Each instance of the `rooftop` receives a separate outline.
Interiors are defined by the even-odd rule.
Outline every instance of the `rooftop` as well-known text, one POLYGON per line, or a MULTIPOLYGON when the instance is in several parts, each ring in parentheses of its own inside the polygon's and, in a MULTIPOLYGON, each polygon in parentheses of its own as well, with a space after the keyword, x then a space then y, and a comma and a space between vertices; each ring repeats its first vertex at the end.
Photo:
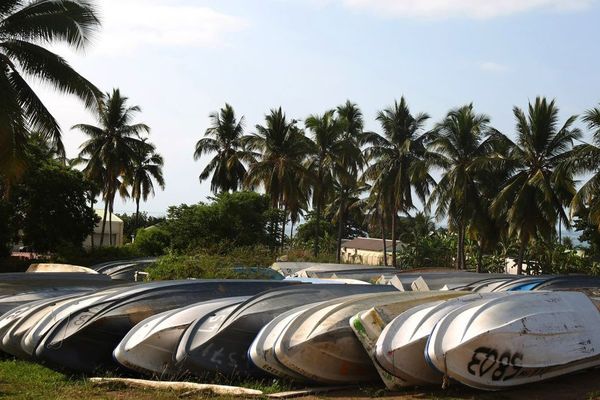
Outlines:
MULTIPOLYGON (((383 252, 383 240, 380 238, 371 238, 360 237, 345 241, 342 245, 343 248, 348 248, 361 250, 368 251, 374 251, 383 252)), ((386 249, 391 252, 392 244, 392 240, 386 240, 386 249)), ((399 247, 400 242, 397 240, 397 247, 399 247)))

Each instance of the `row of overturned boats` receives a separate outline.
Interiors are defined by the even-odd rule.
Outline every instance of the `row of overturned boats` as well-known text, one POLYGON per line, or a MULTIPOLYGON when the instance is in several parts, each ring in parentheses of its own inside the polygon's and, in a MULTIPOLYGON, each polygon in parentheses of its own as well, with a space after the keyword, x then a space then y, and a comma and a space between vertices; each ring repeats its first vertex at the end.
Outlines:
POLYGON ((0 350, 18 358, 40 362, 53 368, 90 374, 112 372, 143 375, 162 380, 194 376, 205 380, 215 376, 246 378, 280 378, 303 385, 350 385, 381 382, 389 389, 459 382, 482 390, 497 390, 544 380, 600 366, 600 278, 581 276, 518 276, 425 270, 398 273, 389 268, 328 264, 275 265, 271 275, 277 279, 251 280, 185 280, 136 283, 130 280, 136 261, 142 269, 151 259, 94 266, 92 273, 68 272, 0 274, 0 350), (126 279, 113 279, 102 271, 122 271, 126 279))

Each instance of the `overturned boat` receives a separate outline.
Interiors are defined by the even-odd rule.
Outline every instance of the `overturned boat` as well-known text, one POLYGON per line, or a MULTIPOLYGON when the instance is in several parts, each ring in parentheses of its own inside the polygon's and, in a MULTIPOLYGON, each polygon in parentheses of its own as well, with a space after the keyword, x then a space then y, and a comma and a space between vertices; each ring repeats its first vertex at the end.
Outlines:
POLYGON ((358 312, 373 307, 381 307, 381 313, 397 314, 406 309, 425 302, 456 296, 455 293, 447 292, 400 292, 354 295, 325 302, 309 308, 300 313, 284 327, 275 344, 276 358, 286 367, 304 376, 307 380, 327 384, 343 384, 374 381, 378 379, 378 375, 369 357, 351 329, 349 319, 358 312))
POLYGON ((179 375, 182 371, 175 364, 174 356, 178 345, 185 330, 194 321, 208 316, 212 316, 217 312, 225 308, 230 308, 248 299, 248 297, 227 297, 222 299, 210 300, 159 314, 148 318, 144 320, 131 329, 115 349, 113 353, 114 358, 122 365, 135 371, 160 377, 171 377, 179 375))
POLYGON ((403 387, 429 385, 442 383, 442 375, 426 362, 424 354, 427 340, 437 322, 451 311, 473 302, 488 299, 509 295, 509 293, 484 293, 482 294, 472 294, 452 299, 419 305, 402 313, 385 326, 377 338, 376 334, 378 326, 376 320, 368 321, 368 316, 362 316, 363 323, 367 328, 365 333, 369 335, 373 344, 371 349, 375 363, 383 370, 380 374, 388 389, 395 390, 403 387))
POLYGON ((248 352, 248 356, 253 365, 267 373, 274 376, 297 382, 306 382, 309 380, 302 375, 288 368, 277 359, 274 346, 281 333, 288 324, 301 313, 308 308, 313 307, 321 303, 312 303, 307 305, 292 309, 276 317, 262 328, 252 343, 248 352))
POLYGON ((368 285, 320 284, 271 290, 253 297, 242 304, 229 315, 225 316, 220 326, 215 330, 208 330, 201 321, 191 325, 182 338, 177 354, 177 358, 187 370, 193 373, 202 374, 208 371, 215 372, 226 376, 255 377, 264 377, 264 370, 255 368, 253 364, 248 362, 248 351, 252 343, 261 329, 276 316, 291 309, 304 305, 308 302, 317 302, 355 294, 397 292, 393 287, 368 285), (227 355, 227 362, 215 363, 211 349, 226 349, 227 355))
POLYGON ((42 300, 26 304, 17 308, 6 314, 0 321, 0 323, 4 328, 0 330, 0 350, 13 356, 26 359, 30 358, 31 354, 24 351, 21 344, 23 338, 36 323, 54 309, 67 302, 82 295, 80 294, 73 294, 54 298, 42 300))
POLYGON ((437 323, 431 334, 426 347, 426 355, 430 363, 443 374, 471 387, 487 390, 496 390, 544 380, 600 365, 600 313, 597 307, 585 294, 576 292, 514 292, 510 296, 478 301, 451 311, 437 323))
POLYGON ((299 284, 298 282, 238 280, 186 280, 180 281, 156 282, 138 285, 112 298, 107 298, 83 308, 57 322, 45 336, 43 340, 37 347, 36 356, 51 365, 75 371, 92 372, 97 369, 115 368, 119 365, 113 361, 112 352, 130 329, 143 320, 159 313, 207 300, 235 296, 252 295, 272 288, 299 284))

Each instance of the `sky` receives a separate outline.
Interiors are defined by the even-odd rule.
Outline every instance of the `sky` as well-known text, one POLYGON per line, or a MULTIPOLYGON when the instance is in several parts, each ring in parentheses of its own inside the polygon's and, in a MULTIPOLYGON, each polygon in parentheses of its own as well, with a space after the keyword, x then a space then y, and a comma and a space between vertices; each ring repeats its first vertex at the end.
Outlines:
MULTIPOLYGON (((270 109, 281 106, 290 118, 303 119, 311 114, 322 113, 350 99, 361 107, 368 130, 381 131, 374 119, 377 112, 405 95, 413 112, 426 112, 431 115, 430 126, 442 119, 448 110, 473 102, 476 111, 490 115, 494 127, 511 136, 514 132, 513 106, 524 108, 539 95, 556 98, 563 122, 571 114, 579 114, 600 103, 600 53, 598 49, 600 0, 129 0, 96 0, 103 24, 84 53, 59 47, 54 49, 104 92, 117 88, 143 111, 136 118, 152 127, 151 139, 165 159, 166 188, 141 207, 151 215, 165 215, 168 206, 203 201, 210 195, 209 181, 199 183, 198 176, 209 158, 193 161, 194 146, 209 125, 208 114, 230 103, 245 120, 246 132, 251 133, 270 109)), ((61 124, 68 157, 74 157, 85 136, 69 128, 78 123, 96 123, 94 116, 79 101, 38 84, 37 91, 61 124)), ((130 212, 136 210, 132 201, 115 203, 115 212, 130 212)))

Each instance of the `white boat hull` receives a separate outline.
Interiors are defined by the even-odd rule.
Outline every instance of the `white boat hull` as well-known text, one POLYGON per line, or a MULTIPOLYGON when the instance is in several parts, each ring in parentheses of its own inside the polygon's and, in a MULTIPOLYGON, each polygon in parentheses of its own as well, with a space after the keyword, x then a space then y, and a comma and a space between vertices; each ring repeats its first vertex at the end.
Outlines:
POLYGON ((451 378, 478 389, 497 390, 540 381, 600 365, 600 312, 586 295, 575 292, 533 292, 520 293, 462 307, 451 312, 439 321, 431 335, 426 349, 428 358, 437 369, 451 378))

